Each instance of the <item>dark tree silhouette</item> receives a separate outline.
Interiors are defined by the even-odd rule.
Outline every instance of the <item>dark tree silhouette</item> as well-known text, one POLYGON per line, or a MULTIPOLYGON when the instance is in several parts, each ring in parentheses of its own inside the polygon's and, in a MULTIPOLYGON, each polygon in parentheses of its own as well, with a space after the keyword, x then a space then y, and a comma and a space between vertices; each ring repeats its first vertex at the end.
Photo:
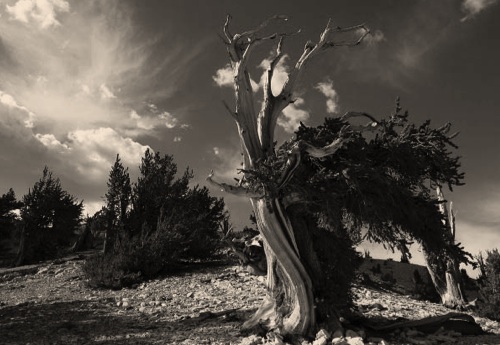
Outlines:
POLYGON ((83 207, 82 202, 78 202, 76 198, 63 189, 59 179, 54 177, 46 166, 43 171, 42 178, 34 184, 33 188, 22 198, 23 206, 20 213, 21 219, 21 235, 20 244, 16 261, 16 266, 53 258, 69 245, 73 239, 75 230, 80 224, 83 207))
MULTIPOLYGON (((17 215, 14 211, 19 209, 22 205, 21 201, 16 200, 15 192, 11 187, 8 192, 4 194, 0 197, 0 245, 11 240, 14 232, 16 228, 16 223, 17 215)), ((0 249, 2 249, 1 245, 0 249)))
POLYGON ((121 162, 119 155, 118 154, 110 172, 107 184, 108 190, 105 195, 106 203, 106 228, 105 239, 103 249, 103 253, 108 253, 112 248, 118 232, 123 229, 127 220, 128 212, 131 202, 131 192, 132 192, 128 168, 124 168, 121 162))
POLYGON ((157 226, 159 218, 174 209, 174 205, 181 200, 188 191, 188 186, 189 180, 194 176, 188 168, 180 178, 176 179, 177 169, 177 165, 173 160, 173 156, 169 155, 162 156, 159 152, 154 153, 148 149, 142 159, 140 167, 140 175, 137 182, 133 186, 133 208, 131 214, 131 230, 133 233, 142 232, 148 233, 155 230, 157 226))

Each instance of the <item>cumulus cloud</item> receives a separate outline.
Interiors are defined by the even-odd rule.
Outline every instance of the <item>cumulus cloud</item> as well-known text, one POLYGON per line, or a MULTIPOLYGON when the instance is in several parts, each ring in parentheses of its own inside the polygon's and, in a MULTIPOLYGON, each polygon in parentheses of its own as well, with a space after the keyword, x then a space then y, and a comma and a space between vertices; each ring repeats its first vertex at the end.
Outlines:
POLYGON ((170 129, 177 127, 178 121, 173 115, 166 111, 165 111, 158 115, 158 117, 159 119, 164 122, 165 126, 170 129))
POLYGON ((135 110, 132 110, 129 115, 130 119, 134 121, 137 128, 141 130, 150 131, 161 126, 171 129, 177 126, 178 120, 168 112, 164 112, 160 114, 155 114, 147 116, 142 116, 138 114, 135 110))
POLYGON ((338 95, 334 88, 333 87, 333 82, 330 80, 326 80, 328 81, 318 83, 314 88, 318 90, 327 98, 326 102, 327 112, 332 114, 338 112, 338 95))
POLYGON ((308 120, 310 115, 306 110, 298 108, 304 104, 304 100, 301 98, 297 98, 295 102, 283 110, 283 114, 278 118, 277 123, 280 126, 288 133, 293 133, 299 126, 300 122, 304 122, 308 120))
POLYGON ((64 0, 19 0, 12 6, 6 5, 6 11, 10 14, 12 19, 20 21, 28 24, 31 20, 38 24, 40 28, 48 28, 52 26, 59 26, 60 22, 56 18, 59 13, 69 12, 70 8, 69 3, 64 0))
POLYGON ((499 2, 497 1, 499 0, 464 0, 462 4, 462 10, 467 14, 460 20, 463 22, 474 17, 485 9, 499 2))
MULTIPOLYGON (((278 63, 275 67, 271 84, 271 90, 274 95, 278 95, 281 91, 283 86, 287 79, 288 75, 288 68, 286 62, 289 57, 285 54, 278 63)), ((271 62, 271 58, 266 58, 260 63, 259 67, 263 69, 264 71, 261 77, 259 85, 263 87, 265 83, 267 73, 266 73, 269 67, 271 62)))
MULTIPOLYGON (((220 87, 233 87, 234 83, 234 73, 232 68, 230 64, 227 64, 226 66, 216 71, 215 75, 212 76, 212 78, 216 84, 220 87)), ((251 78, 250 77, 250 81, 252 88, 253 91, 256 92, 260 89, 260 85, 257 83, 251 78)))
POLYGON ((59 153, 65 153, 69 151, 70 151, 69 145, 61 143, 53 134, 41 134, 37 133, 39 134, 35 134, 35 138, 46 147, 59 153))
POLYGON ((14 97, 2 91, 0 91, 0 102, 9 108, 12 108, 17 109, 26 114, 28 116, 24 119, 24 123, 25 127, 29 128, 33 128, 34 124, 35 116, 36 115, 24 106, 18 104, 14 97))
POLYGON ((124 137, 112 128, 107 128, 103 127, 95 129, 70 131, 65 139, 59 140, 51 133, 43 134, 40 133, 33 135, 54 157, 56 153, 60 164, 64 164, 66 171, 72 170, 71 174, 79 179, 81 184, 84 181, 101 181, 105 180, 110 168, 114 161, 118 152, 124 165, 134 167, 140 165, 140 160, 148 146, 143 145, 129 138, 124 137))
POLYGON ((234 77, 233 70, 230 64, 227 64, 226 66, 217 70, 214 76, 212 76, 213 79, 215 83, 219 86, 233 86, 234 81, 234 77))

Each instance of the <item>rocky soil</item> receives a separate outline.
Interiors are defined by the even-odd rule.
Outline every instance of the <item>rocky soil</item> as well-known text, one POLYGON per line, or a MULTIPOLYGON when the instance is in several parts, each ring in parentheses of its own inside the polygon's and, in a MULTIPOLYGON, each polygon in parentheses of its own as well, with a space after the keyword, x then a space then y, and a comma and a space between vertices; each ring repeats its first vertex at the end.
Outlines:
MULTIPOLYGON (((82 260, 75 258, 64 262, 55 262, 18 269, 0 270, 0 344, 200 344, 258 344, 262 343, 283 344, 279 335, 262 336, 242 333, 241 325, 258 307, 265 293, 263 277, 254 276, 237 266, 201 266, 184 273, 148 281, 130 289, 108 290, 91 289, 86 284, 81 271, 82 260)), ((316 345, 339 344, 500 344, 500 325, 496 322, 472 315, 489 335, 463 337, 459 332, 440 329, 431 334, 424 334, 412 328, 376 334, 367 329, 354 325, 346 325, 345 333, 320 332, 312 343, 316 345)), ((446 314, 449 310, 437 304, 421 301, 393 292, 360 286, 356 286, 353 291, 356 298, 357 311, 375 322, 382 322, 419 319, 423 317, 446 314)))

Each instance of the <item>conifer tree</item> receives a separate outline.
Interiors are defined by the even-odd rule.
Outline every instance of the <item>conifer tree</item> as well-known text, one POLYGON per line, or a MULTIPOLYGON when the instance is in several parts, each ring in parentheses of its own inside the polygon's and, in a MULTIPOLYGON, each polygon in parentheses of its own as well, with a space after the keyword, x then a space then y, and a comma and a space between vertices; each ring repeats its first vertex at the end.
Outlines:
POLYGON ((106 203, 106 229, 105 240, 103 250, 105 254, 111 251, 118 232, 123 229, 127 221, 128 211, 131 204, 131 188, 130 177, 128 172, 128 168, 124 168, 121 162, 119 155, 118 154, 110 172, 107 184, 108 189, 105 195, 106 203))
POLYGON ((17 266, 55 257, 70 244, 73 239, 74 231, 80 225, 83 207, 82 202, 78 202, 76 198, 63 189, 59 179, 54 177, 46 166, 43 171, 42 178, 34 184, 34 185, 24 197, 22 201, 23 205, 20 212, 21 220, 21 237, 16 264, 17 266))

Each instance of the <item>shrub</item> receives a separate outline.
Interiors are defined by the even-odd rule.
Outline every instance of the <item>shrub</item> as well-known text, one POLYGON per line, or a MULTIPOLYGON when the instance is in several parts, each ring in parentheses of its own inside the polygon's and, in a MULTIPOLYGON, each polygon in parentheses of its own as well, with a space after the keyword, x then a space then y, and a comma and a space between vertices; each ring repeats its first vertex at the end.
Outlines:
POLYGON ((478 309, 477 311, 479 315, 495 320, 500 321, 500 254, 497 248, 486 252, 487 256, 484 261, 481 254, 478 258, 479 264, 481 271, 481 275, 479 278, 479 286, 478 309))
POLYGON ((84 273, 88 280, 89 285, 93 287, 103 287, 116 289, 132 285, 146 279, 150 279, 156 276, 160 273, 170 271, 174 269, 182 252, 185 247, 182 242, 182 238, 173 226, 172 228, 166 223, 160 226, 158 231, 146 236, 139 236, 131 238, 124 236, 120 237, 115 243, 113 250, 106 254, 99 254, 87 259, 83 267, 84 273))

